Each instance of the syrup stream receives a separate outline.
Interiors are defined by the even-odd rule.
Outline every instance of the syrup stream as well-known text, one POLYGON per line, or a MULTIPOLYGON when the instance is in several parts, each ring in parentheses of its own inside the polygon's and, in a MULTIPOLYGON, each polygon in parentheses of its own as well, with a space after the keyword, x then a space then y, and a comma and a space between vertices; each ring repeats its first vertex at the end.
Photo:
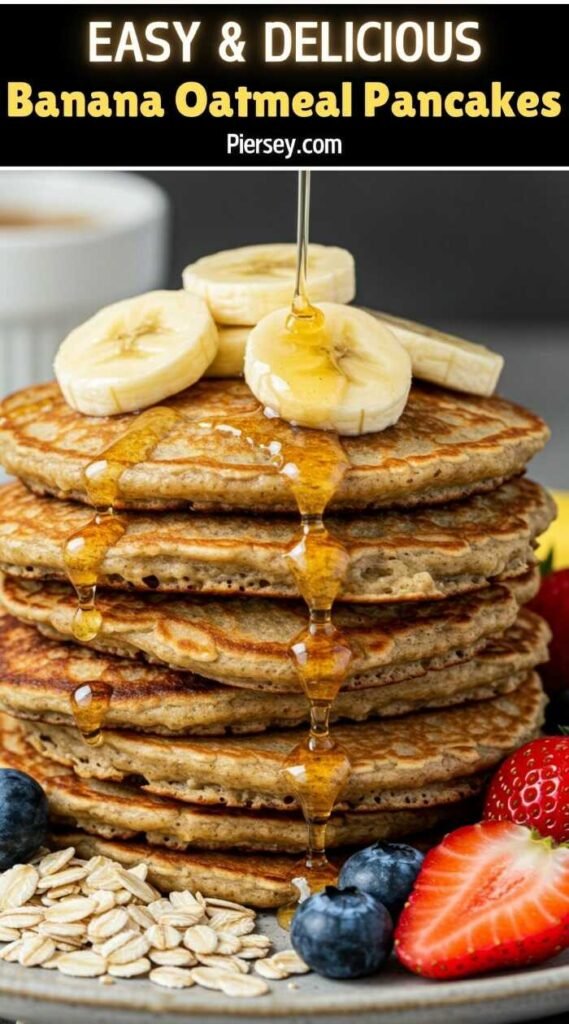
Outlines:
MULTIPOLYGON (((348 554, 343 545, 329 534, 323 519, 324 513, 349 468, 349 462, 338 437, 328 432, 310 431, 309 458, 299 458, 284 447, 285 462, 281 471, 287 475, 301 516, 301 536, 287 554, 300 592, 308 608, 308 626, 291 644, 290 652, 297 674, 310 705, 310 727, 307 740, 289 753, 283 765, 304 815, 307 826, 307 852, 305 862, 295 873, 306 876, 312 892, 336 880, 336 872, 326 856, 326 828, 335 803, 349 776, 350 762, 344 751, 334 743, 329 726, 332 705, 347 675, 352 657, 350 646, 332 621, 332 610, 347 570, 348 554)), ((325 322, 322 312, 310 304, 307 291, 310 188, 310 171, 300 171, 298 188, 298 236, 295 292, 287 325, 297 344, 303 338, 307 346, 317 331, 325 344, 325 322)), ((280 909, 278 919, 282 926, 289 926, 296 907, 290 904, 280 909)))

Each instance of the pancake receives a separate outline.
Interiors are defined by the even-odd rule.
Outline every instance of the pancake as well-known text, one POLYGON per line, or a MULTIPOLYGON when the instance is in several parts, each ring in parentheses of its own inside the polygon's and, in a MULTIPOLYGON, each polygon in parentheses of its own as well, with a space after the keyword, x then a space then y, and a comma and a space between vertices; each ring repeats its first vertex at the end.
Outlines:
MULTIPOLYGON (((97 602, 104 619, 100 632, 90 647, 126 657, 139 656, 231 685, 280 692, 298 692, 301 687, 289 655, 290 644, 306 625, 306 610, 303 604, 278 602, 268 599, 228 597, 220 600, 196 595, 177 599, 158 594, 140 595, 102 591, 97 602)), ((346 681, 346 689, 384 684, 423 674, 427 658, 431 670, 469 658, 493 634, 499 634, 515 622, 519 606, 531 598, 539 585, 539 574, 536 569, 526 576, 445 601, 383 605, 339 605, 334 614, 335 624, 343 629, 353 650, 351 672, 346 681)), ((17 619, 37 626, 53 639, 72 639, 72 620, 77 605, 73 590, 60 583, 27 581, 5 576, 0 585, 0 604, 17 619)))
MULTIPOLYGON (((427 787, 430 802, 449 800, 455 786, 491 769, 510 752, 534 736, 542 723, 545 699, 538 676, 533 672, 509 695, 444 711, 438 710, 382 720, 335 726, 334 737, 350 759, 351 774, 337 801, 336 810, 403 809, 417 802, 412 792, 427 787)), ((288 778, 281 766, 290 751, 305 740, 305 730, 290 730, 236 738, 169 738, 105 729, 103 743, 95 747, 86 744, 76 728, 42 723, 20 723, 25 739, 43 756, 71 767, 80 777, 127 782, 136 774, 145 791, 195 804, 285 811, 299 808, 288 778)))
MULTIPOLYGON (((99 855, 111 858, 127 867, 143 862, 147 865, 149 882, 166 893, 176 890, 198 891, 207 896, 230 900, 261 909, 275 909, 292 901, 299 894, 289 881, 298 874, 298 857, 282 854, 247 854, 230 851, 211 852, 198 850, 179 852, 137 841, 108 840, 85 832, 54 831, 49 838, 49 847, 61 849, 73 846, 79 856, 86 858, 99 855)), ((442 838, 437 831, 411 837, 413 844, 422 849, 427 849, 442 838)), ((331 860, 339 866, 354 850, 333 851, 331 860)))
MULTIPOLYGON (((78 645, 52 641, 0 611, 0 710, 22 717, 63 724, 71 722, 70 700, 77 687, 93 679, 112 687, 112 697, 105 723, 112 729, 128 728, 166 734, 193 734, 254 733, 270 727, 296 726, 307 721, 307 705, 304 695, 249 691, 215 683, 194 675, 99 653, 78 645)), ((500 638, 490 640, 471 660, 454 663, 439 671, 424 669, 422 675, 401 682, 340 693, 334 705, 332 719, 362 721, 372 716, 401 714, 423 708, 459 704, 467 700, 481 700, 512 691, 532 668, 547 660, 548 627, 541 617, 522 609, 515 623, 500 638)))
MULTIPOLYGON (((47 793, 52 821, 111 838, 129 839, 141 836, 151 844, 184 850, 188 848, 261 850, 302 854, 306 846, 306 826, 300 814, 191 806, 180 801, 154 796, 135 786, 81 779, 71 770, 37 754, 26 740, 20 724, 6 716, 0 716, 0 767, 25 771, 36 779, 47 793)), ((417 789, 410 793, 406 809, 338 812, 333 814, 327 828, 327 843, 330 848, 362 844, 383 839, 393 839, 435 827, 446 819, 472 792, 471 779, 462 785, 458 782, 440 791, 441 787, 417 789)))
POLYGON ((263 909, 276 909, 292 901, 298 894, 290 881, 298 872, 298 859, 293 856, 270 854, 255 855, 226 851, 211 852, 199 850, 180 852, 154 846, 141 841, 129 841, 111 840, 83 832, 54 831, 49 838, 49 847, 63 849, 73 845, 79 856, 86 858, 102 855, 129 867, 142 862, 148 866, 148 881, 163 892, 190 890, 204 895, 238 902, 247 906, 263 909))
MULTIPOLYGON (((399 423, 383 432, 342 439, 351 467, 331 504, 339 508, 407 507, 446 501, 494 488, 500 482, 521 472, 529 459, 546 444, 550 431, 539 417, 503 399, 475 397, 416 384, 399 423)), ((275 425, 262 416, 261 407, 243 382, 232 380, 204 380, 164 403, 178 412, 181 419, 148 459, 123 471, 116 507, 151 509, 263 509, 295 511, 296 506, 286 480, 273 465, 265 450, 248 442, 248 428, 263 429, 268 443, 274 437, 275 425), (231 429, 211 429, 213 420, 231 429)), ((101 418, 85 417, 68 407, 55 382, 24 389, 0 403, 0 460, 6 469, 38 492, 88 501, 82 474, 88 464, 125 433, 134 415, 101 418)), ((306 433, 279 423, 301 446, 306 433)))
MULTIPOLYGON (((445 597, 478 588, 492 579, 523 573, 534 560, 533 548, 537 536, 547 528, 554 515, 554 503, 545 490, 528 480, 517 479, 486 495, 479 495, 461 503, 424 510, 358 515, 350 519, 329 516, 328 529, 341 540, 349 555, 349 565, 339 599, 371 602, 445 597)), ((128 528, 120 540, 107 551, 98 576, 101 586, 147 590, 300 597, 287 554, 299 533, 295 519, 206 515, 125 513, 128 528)), ((18 484, 0 488, 0 569, 27 578, 66 579, 63 555, 66 539, 87 525, 93 513, 78 504, 37 497, 18 484)))

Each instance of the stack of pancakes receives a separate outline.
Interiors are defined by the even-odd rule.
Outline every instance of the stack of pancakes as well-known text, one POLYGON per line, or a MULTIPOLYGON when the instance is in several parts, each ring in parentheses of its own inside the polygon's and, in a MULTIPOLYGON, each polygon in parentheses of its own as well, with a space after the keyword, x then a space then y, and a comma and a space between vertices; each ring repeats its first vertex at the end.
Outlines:
MULTIPOLYGON (((1 764, 31 772, 48 791, 57 842, 74 844, 84 855, 102 851, 127 864, 144 858, 157 885, 195 888, 266 908, 287 902, 306 840, 304 821, 280 766, 304 734, 309 712, 288 649, 307 621, 287 555, 298 534, 298 515, 285 478, 277 472, 265 451, 244 442, 244 431, 203 429, 212 418, 243 426, 259 407, 243 382, 205 380, 163 404, 175 407, 181 418, 148 459, 122 471, 117 505, 128 526, 101 561, 97 605, 102 614, 102 630, 87 646, 74 641, 72 626, 77 599, 66 578, 63 554, 66 540, 92 519, 84 476, 86 467, 125 432, 133 417, 86 418, 67 407, 55 383, 28 389, 5 400, 0 409, 0 457, 6 469, 21 480, 3 487, 0 516, 1 618, 0 656, 1 764), (72 697, 82 686, 105 687, 110 696, 100 745, 87 745, 73 721, 72 697)), ((527 461, 548 439, 547 427, 536 416, 499 398, 479 398, 416 385, 399 424, 379 434, 342 439, 351 465, 327 514, 327 525, 349 551, 349 565, 334 616, 354 651, 350 674, 333 710, 334 734, 351 759, 351 775, 329 823, 328 842, 331 852, 382 839, 414 835, 466 819, 494 765, 540 729, 545 701, 535 667, 547 658, 548 627, 524 606, 538 588, 534 544, 555 513, 547 492, 522 476, 527 461)))

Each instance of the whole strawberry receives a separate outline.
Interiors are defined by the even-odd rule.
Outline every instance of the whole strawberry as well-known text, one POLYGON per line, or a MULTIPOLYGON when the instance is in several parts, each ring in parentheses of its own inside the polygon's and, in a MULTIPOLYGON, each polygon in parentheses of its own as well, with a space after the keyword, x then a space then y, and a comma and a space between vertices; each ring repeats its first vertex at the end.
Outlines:
POLYGON ((569 737, 552 736, 534 740, 524 745, 507 758, 495 774, 488 789, 483 816, 488 820, 506 820, 534 828, 541 836, 554 838, 558 843, 569 842, 569 737))
POLYGON ((544 576, 538 594, 528 606, 542 616, 549 624, 553 634, 549 649, 550 661, 539 669, 546 689, 551 694, 569 687, 569 568, 551 572, 544 576))

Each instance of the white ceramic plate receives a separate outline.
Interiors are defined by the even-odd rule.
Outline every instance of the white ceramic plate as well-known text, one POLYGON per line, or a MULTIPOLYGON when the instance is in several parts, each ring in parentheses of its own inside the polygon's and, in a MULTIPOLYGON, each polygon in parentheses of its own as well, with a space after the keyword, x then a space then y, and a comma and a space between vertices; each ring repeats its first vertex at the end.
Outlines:
MULTIPOLYGON (((160 1024, 179 1024, 184 1020, 214 1024, 279 1022, 283 1024, 346 1024, 347 1020, 359 1024, 505 1024, 538 1020, 569 1010, 569 950, 555 960, 531 970, 503 973, 479 979, 444 983, 426 982, 406 972, 395 963, 375 978, 349 982, 333 982, 311 974, 271 983, 271 994, 255 999, 235 999, 196 987, 179 991, 163 989, 143 980, 119 981, 108 987, 94 980, 68 978, 55 972, 0 963, 0 1016, 33 1024, 75 1024, 83 1019, 87 1024, 147 1024, 159 1017, 160 1024)), ((259 918, 259 928, 274 937, 276 947, 288 946, 288 941, 271 916, 259 918)))

